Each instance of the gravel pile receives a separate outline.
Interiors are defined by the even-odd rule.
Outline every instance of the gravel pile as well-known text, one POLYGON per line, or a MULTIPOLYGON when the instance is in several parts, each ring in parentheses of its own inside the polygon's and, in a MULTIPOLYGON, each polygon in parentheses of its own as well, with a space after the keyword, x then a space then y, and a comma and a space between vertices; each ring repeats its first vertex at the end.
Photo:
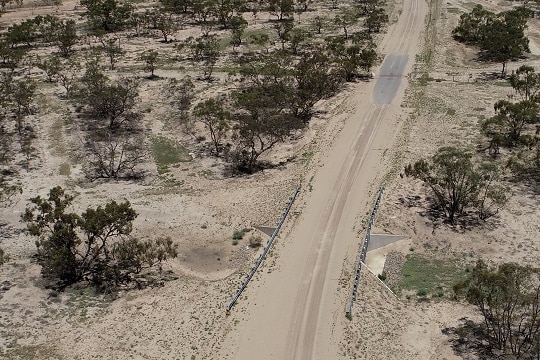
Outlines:
POLYGON ((390 251, 386 256, 384 270, 386 277, 385 283, 386 283, 388 287, 393 288, 400 283, 402 279, 402 275, 401 270, 405 262, 405 255, 400 252, 394 251, 390 251))

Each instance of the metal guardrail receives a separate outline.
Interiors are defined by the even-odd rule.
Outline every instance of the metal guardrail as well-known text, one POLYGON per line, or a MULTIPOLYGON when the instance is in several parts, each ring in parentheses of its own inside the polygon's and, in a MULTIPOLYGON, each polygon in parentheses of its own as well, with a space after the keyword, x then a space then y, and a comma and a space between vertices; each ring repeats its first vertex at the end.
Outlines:
POLYGON ((300 184, 294 191, 290 198, 284 211, 279 221, 278 222, 274 231, 267 243, 262 253, 258 259, 254 267, 252 268, 245 281, 243 282, 233 298, 226 308, 227 315, 230 314, 230 311, 242 293, 245 289, 257 270, 261 264, 272 245, 275 238, 278 235, 279 231, 287 216, 297 195, 300 191, 300 184))
POLYGON ((370 239, 371 226, 372 226, 384 189, 382 186, 379 190, 377 197, 370 215, 364 239, 360 253, 358 259, 356 267, 355 275, 347 308, 346 313, 346 317, 350 319, 352 318, 352 312, 353 304, 356 298, 356 294, 358 286, 360 279, 360 274, 362 265, 365 261, 367 251, 370 239))

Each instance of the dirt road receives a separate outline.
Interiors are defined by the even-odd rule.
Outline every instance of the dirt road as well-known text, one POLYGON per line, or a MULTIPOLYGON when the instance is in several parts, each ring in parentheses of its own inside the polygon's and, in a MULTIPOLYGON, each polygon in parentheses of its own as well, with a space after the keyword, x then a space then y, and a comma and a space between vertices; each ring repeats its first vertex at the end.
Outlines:
POLYGON ((258 287, 253 285, 247 292, 249 303, 245 303, 247 314, 238 324, 225 341, 222 358, 237 359, 337 359, 348 286, 342 289, 338 284, 344 259, 355 257, 359 242, 358 231, 371 204, 374 192, 378 187, 384 173, 383 158, 386 149, 390 148, 399 131, 395 118, 400 114, 400 105, 406 83, 406 73, 410 71, 423 26, 427 4, 420 0, 404 0, 402 11, 398 21, 389 30, 381 46, 386 58, 376 74, 377 82, 359 85, 360 90, 349 99, 345 107, 348 115, 343 127, 330 152, 323 159, 324 165, 314 174, 311 191, 304 187, 305 205, 295 226, 279 250, 278 269, 268 274, 260 274, 258 287))

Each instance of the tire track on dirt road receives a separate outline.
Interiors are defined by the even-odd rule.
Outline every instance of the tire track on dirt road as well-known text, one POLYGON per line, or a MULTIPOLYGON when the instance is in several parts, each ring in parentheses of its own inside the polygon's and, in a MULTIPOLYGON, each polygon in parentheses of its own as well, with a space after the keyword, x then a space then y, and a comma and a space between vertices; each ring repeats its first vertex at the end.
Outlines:
POLYGON ((325 277, 329 265, 333 241, 342 218, 349 194, 358 174, 358 170, 361 166, 379 125, 385 114, 385 105, 376 105, 371 107, 365 120, 368 120, 367 125, 363 132, 359 134, 352 150, 349 154, 347 163, 341 170, 335 185, 339 188, 328 201, 328 205, 323 217, 325 220, 320 223, 317 232, 324 234, 321 243, 323 248, 319 251, 309 251, 313 256, 308 260, 308 264, 315 264, 315 271, 308 265, 304 270, 303 279, 310 279, 309 283, 305 283, 299 289, 296 297, 295 308, 301 310, 293 314, 292 325, 289 329, 289 336, 291 340, 287 346, 287 354, 286 359, 313 359, 314 345, 321 306, 322 296, 325 285, 325 277), (366 142, 365 136, 369 136, 366 142))
POLYGON ((402 81, 409 66, 408 59, 414 58, 416 45, 422 29, 425 9, 425 4, 419 0, 404 0, 401 16, 389 30, 381 45, 382 52, 387 54, 379 72, 376 82, 368 85, 372 100, 359 94, 352 94, 356 104, 328 156, 324 157, 324 166, 318 170, 312 182, 314 188, 306 197, 306 204, 280 255, 281 267, 263 278, 264 283, 250 299, 249 316, 246 322, 239 325, 235 336, 241 336, 235 348, 228 355, 233 359, 276 359, 280 360, 313 359, 338 359, 339 327, 332 315, 344 309, 344 304, 339 304, 339 295, 334 293, 344 258, 351 247, 357 248, 357 238, 354 228, 358 222, 358 215, 363 212, 364 201, 371 202, 366 196, 381 169, 382 156, 376 147, 389 147, 397 129, 389 117, 400 112, 401 95, 394 99, 404 87, 402 81))
MULTIPOLYGON (((334 189, 337 189, 328 201, 327 209, 319 226, 319 233, 325 234, 321 240, 323 250, 317 252, 316 259, 310 259, 304 271, 303 279, 309 279, 308 285, 303 282, 303 286, 298 291, 295 303, 295 307, 298 311, 294 313, 289 332, 286 359, 315 359, 314 355, 320 355, 315 350, 316 342, 328 341, 330 334, 325 335, 319 329, 320 314, 323 310, 322 303, 323 297, 332 287, 327 285, 328 280, 327 271, 330 262, 333 241, 340 226, 353 228, 354 224, 342 222, 343 213, 349 199, 350 193, 358 174, 362 169, 363 163, 386 113, 387 105, 392 103, 401 83, 409 57, 407 46, 411 44, 406 39, 415 36, 415 23, 418 19, 418 0, 412 0, 406 4, 408 8, 403 10, 401 19, 387 36, 392 37, 398 33, 399 45, 395 53, 391 52, 387 55, 380 69, 378 79, 374 87, 372 95, 372 103, 366 116, 363 121, 366 125, 355 139, 353 147, 336 180, 334 189)), ((392 46, 386 45, 385 51, 390 51, 392 46)))

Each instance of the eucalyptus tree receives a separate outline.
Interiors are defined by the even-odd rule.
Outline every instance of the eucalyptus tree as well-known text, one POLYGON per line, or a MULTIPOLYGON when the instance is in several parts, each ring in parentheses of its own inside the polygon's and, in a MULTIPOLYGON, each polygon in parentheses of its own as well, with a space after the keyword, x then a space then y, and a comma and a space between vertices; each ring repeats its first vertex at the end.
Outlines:
POLYGON ((196 105, 193 112, 196 118, 203 123, 208 130, 214 147, 214 152, 218 157, 222 150, 222 140, 231 127, 231 113, 227 110, 225 108, 223 104, 223 100, 214 98, 210 98, 203 101, 196 105))
POLYGON ((100 291, 108 291, 137 281, 137 275, 145 269, 159 265, 166 260, 177 256, 177 246, 168 238, 151 239, 144 241, 131 236, 134 220, 139 216, 128 201, 118 202, 111 200, 94 208, 90 207, 80 214, 68 211, 75 198, 59 186, 51 189, 45 198, 39 196, 31 198, 22 219, 26 223, 29 234, 37 238, 37 262, 42 268, 42 276, 59 290, 76 283, 90 284, 100 291))
POLYGON ((467 279, 455 285, 454 290, 457 296, 465 298, 476 310, 481 316, 483 320, 478 326, 484 331, 474 331, 479 343, 488 343, 487 351, 494 357, 512 357, 510 358, 531 360, 540 358, 540 294, 540 269, 515 263, 503 263, 496 267, 491 266, 482 260, 478 260, 467 279))
MULTIPOLYGON (((445 214, 449 222, 454 225, 459 217, 463 215, 467 209, 478 208, 479 199, 483 199, 483 210, 487 198, 498 206, 504 205, 506 198, 502 187, 494 179, 494 174, 488 174, 488 169, 474 164, 472 160, 472 153, 465 150, 453 147, 441 147, 430 159, 421 159, 405 167, 405 174, 423 181, 430 191, 433 201, 433 209, 445 214)), ((483 217, 482 208, 478 216, 483 217)))

